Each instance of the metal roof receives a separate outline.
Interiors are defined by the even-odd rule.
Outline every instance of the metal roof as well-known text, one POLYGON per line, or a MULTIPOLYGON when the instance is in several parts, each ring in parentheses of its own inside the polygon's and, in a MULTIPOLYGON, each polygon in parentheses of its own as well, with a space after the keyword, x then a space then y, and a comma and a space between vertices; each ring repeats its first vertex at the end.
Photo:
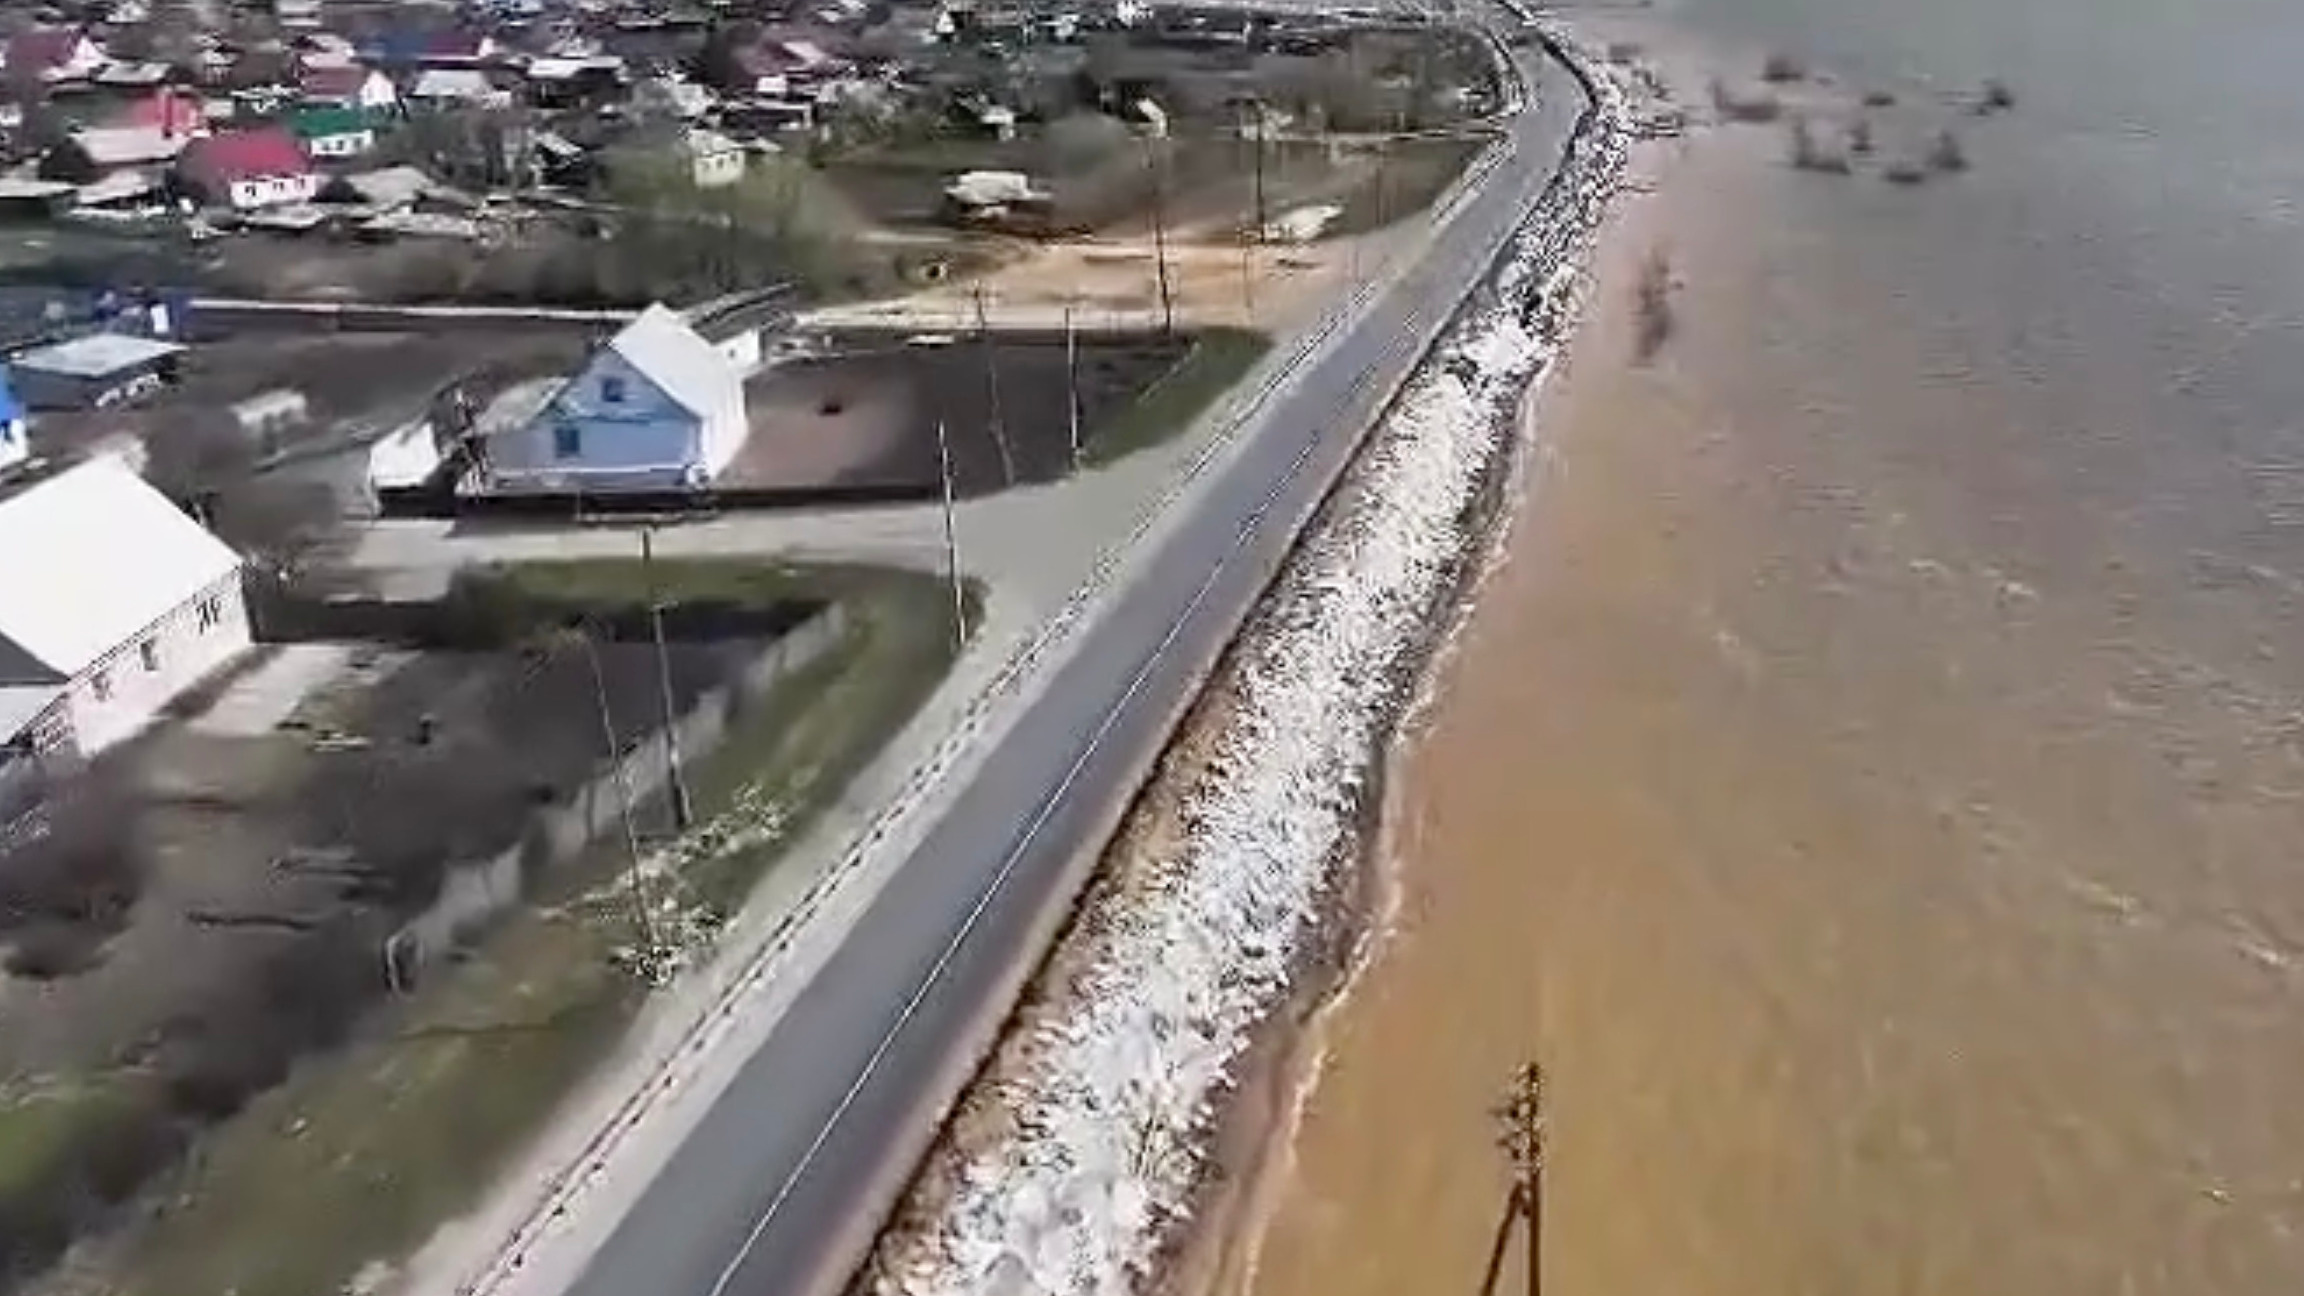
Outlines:
POLYGON ((609 341, 608 347, 677 403, 700 416, 710 417, 727 405, 730 389, 741 391, 741 376, 728 358, 693 329, 681 316, 660 303, 651 305, 609 341))
POLYGON ((16 356, 10 363, 19 370, 84 378, 97 378, 130 370, 162 358, 181 353, 187 349, 179 344, 125 334, 99 332, 40 347, 16 356))
POLYGON ((0 679, 0 684, 49 683, 76 676, 237 570, 240 558, 115 456, 100 455, 0 502, 0 635, 53 673, 54 679, 0 679))

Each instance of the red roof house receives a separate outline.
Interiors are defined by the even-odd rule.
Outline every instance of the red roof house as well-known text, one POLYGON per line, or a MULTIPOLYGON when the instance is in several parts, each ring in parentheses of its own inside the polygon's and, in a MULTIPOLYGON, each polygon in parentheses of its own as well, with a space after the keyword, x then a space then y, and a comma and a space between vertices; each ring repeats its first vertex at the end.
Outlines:
POLYGON ((192 141, 177 160, 176 175, 179 186, 204 202, 243 210, 310 201, 317 192, 320 178, 292 132, 279 127, 262 127, 213 135, 192 141))

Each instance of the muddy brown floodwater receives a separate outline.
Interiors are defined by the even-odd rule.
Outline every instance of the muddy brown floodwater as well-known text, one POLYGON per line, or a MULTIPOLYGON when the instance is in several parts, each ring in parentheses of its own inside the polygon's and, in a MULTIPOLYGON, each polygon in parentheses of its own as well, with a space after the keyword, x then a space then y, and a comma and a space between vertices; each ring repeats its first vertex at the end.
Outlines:
POLYGON ((1998 269, 1980 240, 1920 239, 1910 226, 1994 202, 1988 135, 1977 177, 1916 188, 1790 172, 1777 129, 1732 127, 1644 154, 1659 191, 1630 198, 1604 249, 1595 308, 1544 408, 1524 511, 1439 682, 1431 720, 1399 764, 1388 850, 1399 893, 1390 938, 1316 1041, 1322 1068, 1226 1291, 1264 1296, 1474 1296, 1504 1193, 1487 1111, 1518 1061, 1540 1057, 1552 1076, 1546 1287, 1555 1294, 2293 1293, 2304 1289, 2304 1016, 2297 1013, 2304 896, 2298 587, 2284 558, 2231 557, 2226 467, 2150 418, 2167 356, 2112 347, 2113 314, 2078 311, 2052 334, 2001 327, 2032 301, 1943 314, 1953 279, 1978 303, 1998 269), (1671 250, 1679 326, 1655 366, 1632 364, 1631 282, 1651 247, 1671 250))

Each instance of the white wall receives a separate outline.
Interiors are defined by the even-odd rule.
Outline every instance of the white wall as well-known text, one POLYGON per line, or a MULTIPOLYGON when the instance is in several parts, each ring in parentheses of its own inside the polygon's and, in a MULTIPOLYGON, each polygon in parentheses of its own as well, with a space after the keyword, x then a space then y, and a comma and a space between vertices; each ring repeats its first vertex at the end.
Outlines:
POLYGON ((761 336, 758 329, 746 328, 713 344, 734 365, 739 372, 748 374, 760 365, 762 358, 761 336))
POLYGON ((232 182, 229 195, 230 204, 236 208, 246 209, 308 201, 317 193, 318 177, 309 175, 268 177, 232 182))
POLYGON ((488 449, 490 475, 497 490, 552 492, 584 490, 655 489, 679 486, 693 469, 710 467, 697 416, 672 401, 614 351, 602 349, 580 375, 564 386, 535 418, 511 433, 491 439, 488 449), (559 455, 558 427, 574 427, 578 452, 572 459, 559 455), (605 400, 605 381, 622 381, 622 400, 605 400))
POLYGON ((250 648, 251 635, 238 571, 233 576, 171 612, 139 639, 125 644, 69 684, 66 705, 76 751, 89 757, 142 731, 171 699, 250 648), (217 615, 215 625, 201 625, 199 605, 212 597, 217 615), (147 669, 139 645, 148 641, 154 645, 158 669, 147 669), (99 676, 110 684, 105 696, 99 696, 99 676))

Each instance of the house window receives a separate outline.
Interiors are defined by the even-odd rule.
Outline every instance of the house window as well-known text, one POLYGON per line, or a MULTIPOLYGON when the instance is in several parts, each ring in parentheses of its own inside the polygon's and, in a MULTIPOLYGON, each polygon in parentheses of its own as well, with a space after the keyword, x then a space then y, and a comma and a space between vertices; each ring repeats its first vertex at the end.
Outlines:
POLYGON ((556 459, 565 460, 578 458, 581 454, 581 439, 579 427, 572 423, 558 423, 554 429, 554 451, 556 459))
POLYGON ((611 375, 602 377, 600 381, 600 395, 603 402, 609 404, 623 404, 626 394, 626 385, 624 377, 611 375))
POLYGON ((148 673, 157 673, 160 668, 160 656, 157 639, 147 638, 139 643, 139 656, 143 669, 148 673))
POLYGON ((222 617, 222 606, 220 596, 212 594, 201 599, 196 608, 197 625, 200 631, 205 632, 213 630, 220 625, 222 617))
POLYGON ((97 669, 90 677, 90 691, 97 702, 108 702, 113 696, 113 685, 109 667, 97 669))

